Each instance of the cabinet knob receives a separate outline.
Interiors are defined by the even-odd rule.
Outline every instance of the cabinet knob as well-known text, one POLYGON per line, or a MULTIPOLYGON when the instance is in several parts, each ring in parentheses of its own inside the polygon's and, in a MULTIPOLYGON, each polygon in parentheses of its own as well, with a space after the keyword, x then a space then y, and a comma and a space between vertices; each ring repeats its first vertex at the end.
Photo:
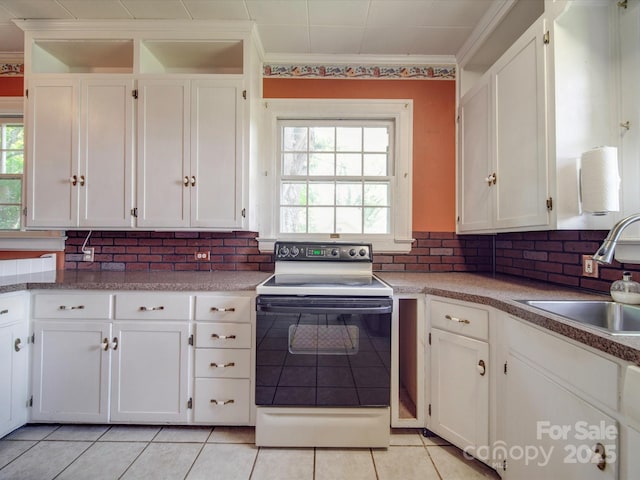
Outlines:
POLYGON ((114 336, 113 341, 110 345, 110 346, 114 351, 117 350, 118 346, 118 338, 114 336))
POLYGON ((196 178, 195 176, 191 176, 191 185, 192 187, 196 185, 196 178))
POLYGON ((235 308, 233 307, 212 307, 211 310, 213 312, 235 312, 235 308))
POLYGON ((189 185, 189 180, 188 176, 185 176, 183 180, 183 185, 186 187, 190 186, 189 185))
POLYGON ((486 365, 484 361, 485 360, 480 360, 477 366, 477 369, 480 375, 483 376, 486 374, 486 365))
POLYGON ((605 470, 607 464, 606 460, 607 454, 605 447, 602 443, 597 443, 594 450, 594 455, 592 461, 593 464, 594 462, 599 470, 605 470))
POLYGON ((76 186, 78 182, 78 180, 77 175, 72 175, 69 180, 72 186, 76 186))
POLYGON ((109 347, 109 342, 108 338, 104 338, 102 342, 101 347, 103 350, 104 351, 108 351, 109 347))
POLYGON ((211 399, 210 402, 211 404, 218 405, 226 405, 235 403, 233 399, 225 400, 221 400, 211 399))
POLYGON ((488 186, 495 185, 497 180, 497 176, 495 172, 486 177, 485 180, 487 182, 488 186))
POLYGON ((0 310, 0 315, 4 315, 9 313, 9 310, 7 309, 2 309, 4 310, 0 310))
POLYGON ((22 343, 20 338, 17 338, 14 343, 14 349, 17 353, 18 352, 22 349, 22 343))
POLYGON ((85 184, 85 176, 83 175, 82 174, 79 178, 79 182, 80 186, 84 186, 85 184))
POLYGON ((220 335, 213 333, 212 335, 211 333, 211 338, 216 339, 222 339, 220 340, 229 339, 235 339, 236 337, 236 335, 220 335))
POLYGON ((448 321, 449 320, 464 324, 470 324, 470 321, 467 319, 461 319, 447 314, 445 317, 448 321))

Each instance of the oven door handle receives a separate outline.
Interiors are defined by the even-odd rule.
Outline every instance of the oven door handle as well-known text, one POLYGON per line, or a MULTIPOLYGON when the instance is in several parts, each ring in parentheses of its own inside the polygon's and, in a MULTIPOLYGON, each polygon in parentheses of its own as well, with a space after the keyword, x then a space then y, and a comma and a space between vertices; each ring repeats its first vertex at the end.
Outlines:
POLYGON ((360 307, 344 306, 340 307, 322 306, 289 306, 281 305, 263 304, 257 306, 257 311, 271 313, 289 313, 304 314, 308 313, 327 314, 337 313, 350 314, 385 314, 392 313, 392 306, 388 305, 365 307, 360 307))

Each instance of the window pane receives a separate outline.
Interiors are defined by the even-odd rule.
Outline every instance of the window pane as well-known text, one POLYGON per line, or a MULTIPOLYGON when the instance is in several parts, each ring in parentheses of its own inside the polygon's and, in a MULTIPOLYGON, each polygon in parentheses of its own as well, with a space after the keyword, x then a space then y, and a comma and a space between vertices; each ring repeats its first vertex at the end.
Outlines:
POLYGON ((308 157, 306 153, 284 153, 283 156, 282 175, 286 176, 307 176, 307 159, 308 157))
POLYGON ((389 218, 390 208, 364 208, 364 233, 372 233, 382 234, 390 232, 390 220, 389 218))
POLYGON ((307 205, 307 187, 306 183, 292 183, 287 182, 282 184, 281 191, 281 205, 307 205))
POLYGON ((366 127, 364 130, 364 146, 363 150, 369 152, 388 152, 389 136, 387 128, 373 127, 366 127))
POLYGON ((348 154, 342 153, 337 155, 336 162, 336 175, 341 176, 362 176, 362 154, 348 154))
POLYGON ((362 208, 356 207, 338 207, 336 210, 336 232, 341 233, 362 233, 362 208))
POLYGON ((364 166, 363 168, 365 176, 388 176, 388 158, 386 154, 364 154, 364 166))
POLYGON ((309 233, 332 233, 334 230, 334 207, 310 207, 308 210, 309 221, 308 230, 309 233))
POLYGON ((0 203, 12 203, 20 205, 22 197, 22 183, 21 179, 8 179, 0 179, 0 203))
POLYGON ((0 229, 7 229, 16 230, 20 228, 20 214, 21 206, 0 206, 0 229))
POLYGON ((340 127, 336 129, 337 145, 336 151, 348 151, 355 152, 362 151, 362 128, 358 127, 340 127))
POLYGON ((333 205, 335 199, 334 197, 335 187, 333 183, 310 183, 309 186, 309 205, 333 205))
POLYGON ((322 176, 334 176, 334 159, 335 157, 333 153, 329 154, 311 154, 309 164, 309 175, 322 176))
POLYGON ((306 207, 280 207, 280 231, 284 233, 306 233, 306 207))
POLYGON ((387 206, 390 204, 389 199, 389 185, 381 183, 366 183, 364 187, 364 204, 368 206, 387 206))
POLYGON ((283 127, 283 144, 282 151, 307 151, 307 139, 308 129, 305 127, 283 127))
POLYGON ((362 205, 362 183, 341 183, 336 184, 336 205, 362 205))
POLYGON ((310 144, 309 151, 335 151, 335 127, 313 127, 309 129, 309 140, 310 144))

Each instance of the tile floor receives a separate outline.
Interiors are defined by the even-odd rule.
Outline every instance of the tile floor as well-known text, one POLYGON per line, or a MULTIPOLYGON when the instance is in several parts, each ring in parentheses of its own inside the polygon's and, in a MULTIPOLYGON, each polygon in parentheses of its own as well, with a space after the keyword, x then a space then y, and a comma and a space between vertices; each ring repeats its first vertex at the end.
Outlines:
POLYGON ((389 449, 257 448, 254 444, 254 429, 249 427, 184 427, 73 425, 27 425, 0 440, 0 479, 20 480, 79 479, 95 480, 110 479, 138 480, 183 479, 231 480, 238 479, 352 480, 389 479, 412 480, 499 479, 496 473, 479 462, 465 460, 460 450, 437 437, 424 438, 417 429, 394 429, 389 449))

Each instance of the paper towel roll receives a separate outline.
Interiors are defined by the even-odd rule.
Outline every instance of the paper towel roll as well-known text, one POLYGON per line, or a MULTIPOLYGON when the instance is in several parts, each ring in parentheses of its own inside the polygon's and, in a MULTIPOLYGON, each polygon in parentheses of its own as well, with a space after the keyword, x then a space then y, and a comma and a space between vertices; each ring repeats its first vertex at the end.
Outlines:
POLYGON ((583 211, 598 215, 619 211, 619 195, 620 179, 618 169, 617 147, 603 146, 584 152, 581 157, 581 198, 583 211))

